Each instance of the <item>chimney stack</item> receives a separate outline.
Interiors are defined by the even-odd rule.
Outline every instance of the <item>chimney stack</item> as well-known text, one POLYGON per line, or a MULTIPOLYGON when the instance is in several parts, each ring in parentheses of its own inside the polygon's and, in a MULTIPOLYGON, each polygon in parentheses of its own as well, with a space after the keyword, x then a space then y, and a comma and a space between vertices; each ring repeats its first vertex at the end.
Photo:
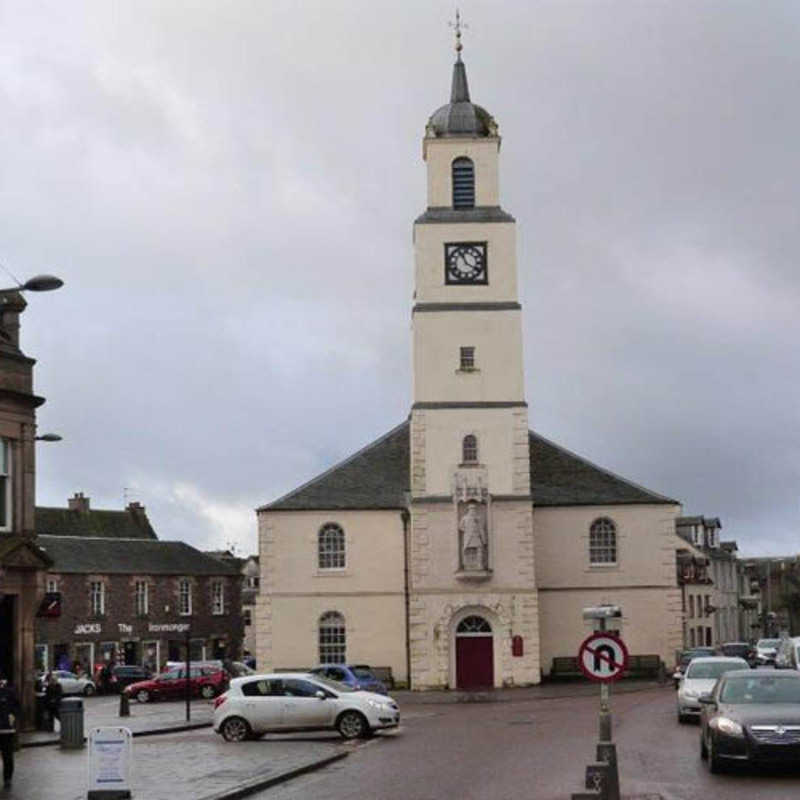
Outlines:
POLYGON ((76 492, 74 497, 68 499, 68 506, 69 510, 81 512, 90 512, 90 498, 84 496, 83 492, 76 492))

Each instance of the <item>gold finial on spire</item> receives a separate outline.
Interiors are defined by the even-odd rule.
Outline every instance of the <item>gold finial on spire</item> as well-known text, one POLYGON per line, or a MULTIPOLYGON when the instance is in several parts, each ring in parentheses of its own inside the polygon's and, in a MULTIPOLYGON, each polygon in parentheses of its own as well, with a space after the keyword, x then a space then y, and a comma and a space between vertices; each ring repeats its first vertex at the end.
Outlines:
POLYGON ((461 52, 463 48, 461 41, 462 29, 466 29, 470 26, 461 23, 460 13, 458 8, 456 8, 456 15, 455 22, 450 22, 447 24, 455 30, 456 41, 455 48, 458 60, 461 60, 461 52))

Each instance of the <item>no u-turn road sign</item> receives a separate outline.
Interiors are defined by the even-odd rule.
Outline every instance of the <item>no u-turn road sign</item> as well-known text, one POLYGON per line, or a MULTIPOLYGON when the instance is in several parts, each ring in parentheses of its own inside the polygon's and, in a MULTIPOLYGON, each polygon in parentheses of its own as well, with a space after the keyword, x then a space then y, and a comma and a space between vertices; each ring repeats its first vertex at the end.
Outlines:
POLYGON ((622 676, 628 665, 628 651, 623 641, 616 635, 604 632, 597 632, 584 640, 579 649, 578 658, 578 665, 585 676, 593 681, 608 682, 616 680, 622 676))

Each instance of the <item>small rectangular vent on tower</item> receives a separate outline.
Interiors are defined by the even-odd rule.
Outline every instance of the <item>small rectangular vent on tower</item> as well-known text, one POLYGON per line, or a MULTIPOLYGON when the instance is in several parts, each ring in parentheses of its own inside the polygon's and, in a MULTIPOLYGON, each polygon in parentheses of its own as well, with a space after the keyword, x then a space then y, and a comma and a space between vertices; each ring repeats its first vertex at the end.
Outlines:
POLYGON ((452 163, 453 205, 454 209, 474 208, 475 202, 474 169, 473 162, 467 158, 458 158, 452 163))

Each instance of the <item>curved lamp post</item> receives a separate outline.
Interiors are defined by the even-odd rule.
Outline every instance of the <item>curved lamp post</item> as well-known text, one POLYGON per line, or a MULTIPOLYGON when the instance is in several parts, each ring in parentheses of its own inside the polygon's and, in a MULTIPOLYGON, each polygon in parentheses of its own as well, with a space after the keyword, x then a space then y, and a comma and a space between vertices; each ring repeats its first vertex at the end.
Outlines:
POLYGON ((38 292, 55 290, 63 286, 64 281, 55 276, 47 274, 41 274, 28 279, 26 282, 15 287, 0 289, 0 295, 23 291, 31 291, 38 292))

